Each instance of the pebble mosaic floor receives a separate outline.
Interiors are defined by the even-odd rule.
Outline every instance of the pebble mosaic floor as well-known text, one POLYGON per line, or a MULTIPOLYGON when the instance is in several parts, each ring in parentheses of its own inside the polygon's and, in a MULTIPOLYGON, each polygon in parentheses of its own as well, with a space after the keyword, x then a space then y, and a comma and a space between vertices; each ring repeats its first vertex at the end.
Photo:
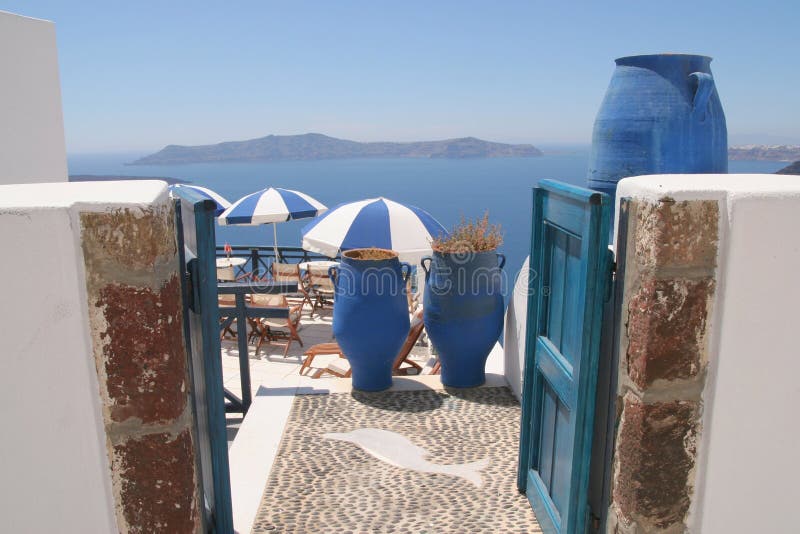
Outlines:
POLYGON ((296 397, 255 521, 253 532, 345 533, 380 532, 448 533, 503 533, 542 532, 524 495, 519 494, 515 486, 520 409, 519 404, 506 387, 485 388, 312 395, 303 395, 296 397), (481 487, 453 475, 421 472, 397 466, 377 458, 355 443, 325 438, 325 433, 345 433, 364 428, 376 428, 400 434, 429 453, 425 460, 434 464, 463 464, 488 459, 488 465, 481 470, 481 487))

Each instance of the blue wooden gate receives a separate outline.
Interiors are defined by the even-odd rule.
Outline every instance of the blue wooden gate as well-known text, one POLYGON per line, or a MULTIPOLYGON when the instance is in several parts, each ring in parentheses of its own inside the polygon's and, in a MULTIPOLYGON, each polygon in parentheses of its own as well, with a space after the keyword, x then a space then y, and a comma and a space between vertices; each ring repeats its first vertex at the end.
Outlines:
POLYGON ((204 531, 219 534, 233 533, 232 509, 221 357, 215 254, 214 212, 216 208, 215 203, 186 188, 181 188, 175 201, 177 234, 180 260, 185 269, 182 284, 184 307, 184 334, 190 358, 191 391, 195 410, 196 444, 204 505, 203 524, 204 531))
POLYGON ((605 194, 546 179, 534 190, 527 333, 522 402, 521 440, 519 461, 518 486, 527 496, 544 531, 560 533, 586 533, 588 526, 588 485, 603 304, 607 296, 611 269, 608 241, 610 218, 609 197, 605 194))

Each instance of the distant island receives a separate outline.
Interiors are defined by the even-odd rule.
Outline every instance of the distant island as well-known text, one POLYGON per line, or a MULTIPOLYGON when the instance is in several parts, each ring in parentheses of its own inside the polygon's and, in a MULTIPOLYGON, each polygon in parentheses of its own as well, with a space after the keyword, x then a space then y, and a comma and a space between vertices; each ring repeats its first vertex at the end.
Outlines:
POLYGON ((71 182, 108 181, 136 180, 158 180, 167 182, 169 184, 176 184, 191 183, 187 181, 175 178, 165 177, 139 176, 115 175, 68 175, 68 181, 71 182))
POLYGON ((729 147, 728 153, 730 160, 757 160, 780 161, 793 161, 800 160, 800 145, 745 145, 729 147))
POLYGON ((314 160, 356 158, 446 158, 451 159, 517 157, 534 157, 543 155, 539 149, 529 144, 505 144, 486 141, 471 137, 434 141, 412 142, 359 142, 335 138, 317 133, 283 136, 273 135, 251 140, 227 142, 212 145, 194 146, 170 145, 155 153, 134 161, 129 165, 163 165, 197 163, 291 160, 314 160))
POLYGON ((795 162, 786 167, 781 169, 776 172, 776 174, 800 175, 800 161, 795 161, 795 162))

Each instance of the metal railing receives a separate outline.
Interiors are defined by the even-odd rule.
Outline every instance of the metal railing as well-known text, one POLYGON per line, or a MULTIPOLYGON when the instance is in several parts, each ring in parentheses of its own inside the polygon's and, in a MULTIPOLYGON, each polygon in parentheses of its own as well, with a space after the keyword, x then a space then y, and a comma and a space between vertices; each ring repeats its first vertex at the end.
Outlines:
POLYGON ((237 330, 236 334, 240 373, 241 399, 225 388, 224 395, 227 400, 226 407, 226 412, 234 412, 246 414, 252 402, 251 383, 249 364, 249 353, 247 329, 247 318, 289 318, 289 308, 263 308, 248 306, 246 300, 246 295, 255 294, 276 294, 297 292, 298 288, 297 283, 276 282, 255 284, 245 283, 218 283, 218 295, 233 295, 235 299, 235 306, 219 306, 220 330, 229 328, 235 320, 237 330))
MULTIPOLYGON (((274 247, 266 246, 232 245, 230 257, 243 258, 247 260, 244 265, 237 267, 237 274, 252 273, 263 275, 269 272, 272 263, 275 259, 274 247)), ((278 246, 278 261, 282 263, 299 263, 309 261, 331 259, 323 255, 307 251, 299 247, 278 246)), ((216 257, 227 257, 224 246, 216 246, 216 257)))

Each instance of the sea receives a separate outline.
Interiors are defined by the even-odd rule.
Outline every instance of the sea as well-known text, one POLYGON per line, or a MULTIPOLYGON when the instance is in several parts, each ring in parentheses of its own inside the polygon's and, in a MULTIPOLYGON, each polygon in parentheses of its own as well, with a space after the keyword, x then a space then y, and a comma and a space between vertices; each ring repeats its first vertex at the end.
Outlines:
MULTIPOLYGON (((589 154, 589 148, 561 148, 540 157, 522 158, 453 159, 357 159, 228 163, 208 163, 179 165, 135 166, 125 165, 145 154, 75 154, 68 157, 69 174, 120 175, 170 177, 211 188, 232 202, 250 193, 269 187, 279 187, 298 190, 308 194, 330 207, 347 202, 380 196, 425 209, 448 229, 464 218, 478 218, 488 211, 490 221, 502 225, 504 242, 500 250, 507 258, 506 268, 512 280, 528 254, 530 245, 532 188, 542 179, 554 179, 581 186, 585 185, 589 154)), ((272 246, 273 238, 272 226, 216 226, 217 244, 272 246)), ((730 161, 730 173, 772 173, 786 165, 783 161, 730 161)), ((309 221, 291 221, 277 225, 278 241, 281 246, 300 246, 302 229, 309 221)))

